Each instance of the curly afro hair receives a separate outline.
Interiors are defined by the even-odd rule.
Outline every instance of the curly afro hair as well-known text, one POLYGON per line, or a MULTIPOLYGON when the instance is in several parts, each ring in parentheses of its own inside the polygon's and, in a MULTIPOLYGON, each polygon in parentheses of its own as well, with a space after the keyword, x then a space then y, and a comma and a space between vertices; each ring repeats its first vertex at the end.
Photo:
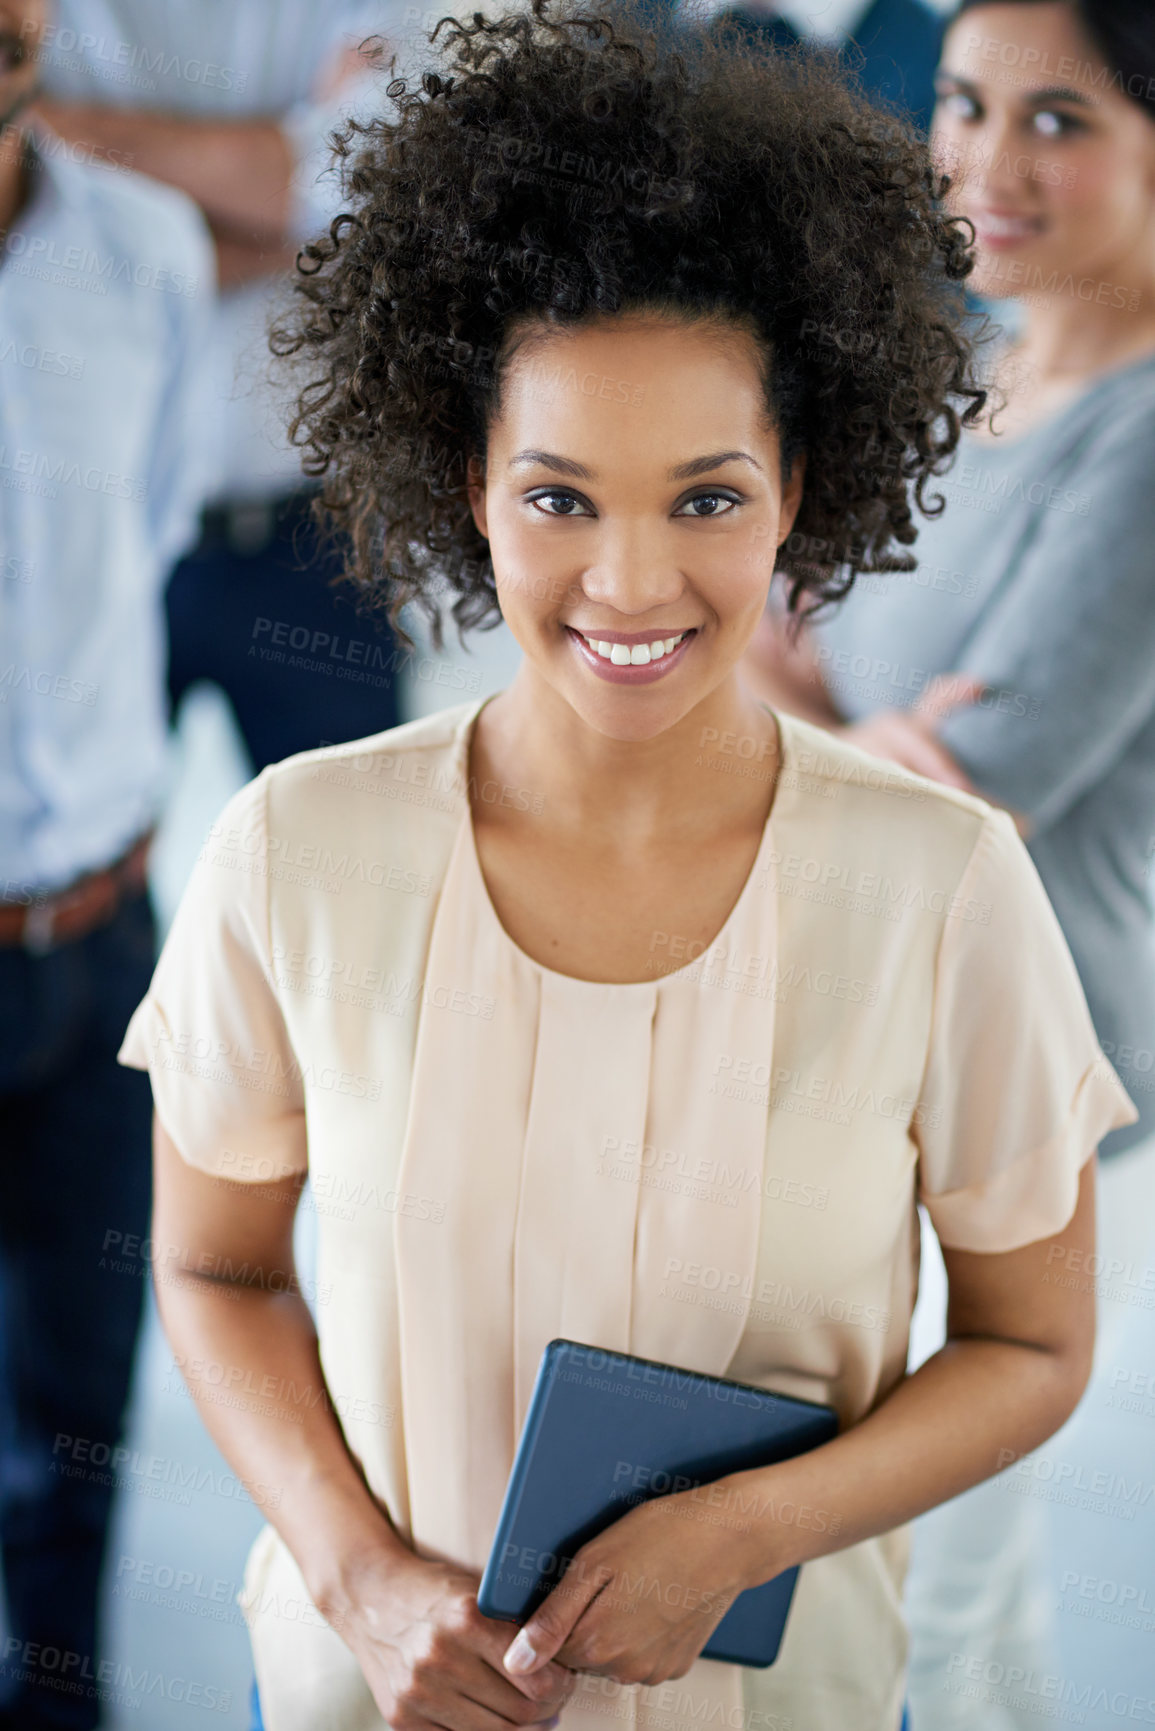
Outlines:
POLYGON ((785 471, 798 451, 807 453, 805 500, 779 561, 795 608, 844 595, 858 572, 912 568, 912 498, 927 516, 943 505, 923 495, 984 403, 974 382, 961 285, 970 268, 968 227, 941 209, 946 182, 933 171, 926 146, 905 122, 867 103, 829 52, 760 48, 731 25, 682 31, 650 26, 638 5, 536 0, 525 10, 440 21, 430 39, 437 66, 388 83, 389 113, 352 122, 335 138, 347 210, 298 256, 294 303, 274 328, 273 351, 302 371, 290 437, 303 449, 305 473, 321 480, 317 513, 346 540, 347 573, 370 604, 387 601, 393 623, 408 602, 426 615, 438 646, 445 599, 461 631, 499 618, 492 565, 468 506, 467 465, 485 460, 487 429, 500 410, 503 373, 526 328, 572 325, 629 311, 730 321, 756 336, 785 471))

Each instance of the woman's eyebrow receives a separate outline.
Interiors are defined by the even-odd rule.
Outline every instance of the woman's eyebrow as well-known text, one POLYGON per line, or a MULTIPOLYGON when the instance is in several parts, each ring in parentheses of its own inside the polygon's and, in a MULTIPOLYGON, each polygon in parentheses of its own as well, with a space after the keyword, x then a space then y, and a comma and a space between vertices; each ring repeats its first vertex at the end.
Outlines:
MULTIPOLYGON (((560 455, 533 448, 526 448, 510 459, 510 466, 537 464, 570 477, 589 480, 596 478, 596 473, 585 465, 560 455)), ((668 479, 673 480, 691 479, 732 461, 744 461, 761 470, 761 466, 749 453, 738 450, 715 453, 693 459, 668 471, 668 479)))
POLYGON ((532 448, 521 451, 510 459, 510 467, 531 464, 538 464, 562 474, 581 479, 595 479, 595 472, 579 462, 556 454, 532 448))
POLYGON ((745 461, 761 471, 761 466, 749 453, 739 450, 732 450, 712 454, 691 460, 668 471, 668 479, 673 480, 690 479, 732 461, 745 461))

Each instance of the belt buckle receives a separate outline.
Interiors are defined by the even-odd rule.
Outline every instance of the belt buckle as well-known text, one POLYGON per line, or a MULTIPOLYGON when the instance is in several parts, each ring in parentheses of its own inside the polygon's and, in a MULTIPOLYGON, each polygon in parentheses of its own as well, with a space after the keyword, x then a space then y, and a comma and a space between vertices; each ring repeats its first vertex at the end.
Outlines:
POLYGON ((55 946, 55 909, 53 901, 48 897, 30 904, 23 923, 22 946, 30 954, 41 956, 51 951, 55 946))

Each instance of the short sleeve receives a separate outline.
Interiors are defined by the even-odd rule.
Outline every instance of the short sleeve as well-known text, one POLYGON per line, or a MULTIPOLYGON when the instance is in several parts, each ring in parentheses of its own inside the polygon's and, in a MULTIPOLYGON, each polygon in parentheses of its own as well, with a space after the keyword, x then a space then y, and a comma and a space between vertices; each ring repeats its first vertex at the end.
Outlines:
POLYGON ((1079 1171, 1108 1131, 1136 1121, 1138 1114, 1098 1042, 1070 951, 1029 855, 1006 812, 991 810, 987 814, 955 897, 947 910, 938 958, 928 1056, 911 1132, 919 1147, 919 1194, 943 1246, 977 1252, 1003 1252, 1055 1234, 1075 1212, 1079 1171))
POLYGON ((146 995, 133 1014, 118 1056, 121 1063, 149 1071, 157 1115, 185 1161, 207 1173, 244 1182, 271 1182, 308 1169, 302 1077, 273 984, 268 937, 268 879, 270 859, 266 821, 266 777, 262 775, 235 794, 213 824, 174 917, 146 995))

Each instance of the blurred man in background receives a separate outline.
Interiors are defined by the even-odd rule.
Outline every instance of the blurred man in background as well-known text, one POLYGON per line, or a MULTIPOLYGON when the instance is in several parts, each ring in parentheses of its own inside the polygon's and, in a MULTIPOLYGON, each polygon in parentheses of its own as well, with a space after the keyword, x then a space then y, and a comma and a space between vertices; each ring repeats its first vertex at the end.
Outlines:
POLYGON ((703 24, 720 15, 735 19, 749 35, 784 47, 805 40, 832 47, 858 75, 868 96, 910 116, 925 132, 934 106, 934 75, 942 39, 941 11, 921 0, 740 0, 673 0, 674 16, 678 22, 703 24))
POLYGON ((128 1017, 152 975, 155 933, 144 881, 148 836, 158 811, 166 759, 163 580, 195 535, 202 481, 192 460, 196 372, 204 365, 213 292, 213 250, 196 207, 179 193, 126 172, 110 153, 90 159, 27 120, 46 0, 0 0, 0 1082, 0 1540, 9 1633, 0 1662, 0 1731, 97 1725, 96 1606, 146 1265, 121 1249, 146 1241, 150 1207, 151 1091, 114 1059, 128 1017))
POLYGON ((285 416, 268 383, 267 332, 273 301, 302 244, 324 229, 340 208, 338 182, 326 173, 329 135, 351 109, 382 106, 381 84, 357 46, 373 35, 400 36, 401 9, 385 0, 229 0, 228 4, 176 8, 165 0, 60 0, 42 48, 44 96, 36 110, 59 135, 84 147, 114 153, 136 170, 181 189, 201 206, 216 245, 221 293, 212 340, 204 359, 211 401, 198 432, 197 457, 210 466, 199 543, 175 573, 167 596, 173 712, 190 686, 203 678, 218 684, 231 702, 254 768, 322 743, 370 735, 398 721, 394 690, 400 658, 390 633, 357 614, 350 598, 327 587, 342 567, 337 552, 319 544, 308 513, 310 492, 284 430, 285 416))

